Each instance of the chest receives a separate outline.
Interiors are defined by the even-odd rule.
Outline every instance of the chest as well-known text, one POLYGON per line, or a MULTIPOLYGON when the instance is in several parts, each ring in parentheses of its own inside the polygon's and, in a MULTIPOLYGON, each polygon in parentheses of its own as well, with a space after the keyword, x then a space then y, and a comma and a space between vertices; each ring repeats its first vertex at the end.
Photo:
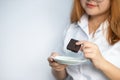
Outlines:
POLYGON ((80 27, 76 27, 72 26, 73 27, 70 27, 66 34, 66 36, 64 40, 64 50, 67 51, 66 47, 69 42, 71 38, 81 41, 82 40, 89 41, 94 43, 97 44, 97 45, 99 48, 101 52, 107 51, 109 49, 109 45, 107 41, 106 37, 103 31, 98 31, 93 35, 95 36, 91 35, 93 34, 89 35, 89 32, 87 28, 85 29, 86 28, 82 29, 80 27))

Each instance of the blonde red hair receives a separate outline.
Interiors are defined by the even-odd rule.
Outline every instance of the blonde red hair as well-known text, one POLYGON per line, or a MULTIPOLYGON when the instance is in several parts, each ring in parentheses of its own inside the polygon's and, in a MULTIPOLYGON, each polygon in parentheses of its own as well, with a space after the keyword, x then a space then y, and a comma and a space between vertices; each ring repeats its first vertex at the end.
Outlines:
MULTIPOLYGON (((108 20, 109 21, 108 34, 107 41, 108 39, 109 44, 113 45, 114 44, 120 40, 120 0, 109 0, 111 1, 110 14, 108 20)), ((84 13, 85 13, 83 8, 81 7, 80 0, 74 0, 73 9, 72 8, 71 19, 71 23, 73 23, 79 21, 79 20, 84 13)))

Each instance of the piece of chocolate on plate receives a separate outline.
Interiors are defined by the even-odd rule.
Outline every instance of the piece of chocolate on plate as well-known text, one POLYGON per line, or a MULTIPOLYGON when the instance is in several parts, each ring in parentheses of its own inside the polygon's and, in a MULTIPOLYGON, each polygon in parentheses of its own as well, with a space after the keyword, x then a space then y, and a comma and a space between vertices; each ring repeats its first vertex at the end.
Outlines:
POLYGON ((76 53, 78 52, 81 46, 82 45, 78 45, 74 44, 79 41, 78 40, 72 39, 71 39, 67 46, 67 49, 76 53))

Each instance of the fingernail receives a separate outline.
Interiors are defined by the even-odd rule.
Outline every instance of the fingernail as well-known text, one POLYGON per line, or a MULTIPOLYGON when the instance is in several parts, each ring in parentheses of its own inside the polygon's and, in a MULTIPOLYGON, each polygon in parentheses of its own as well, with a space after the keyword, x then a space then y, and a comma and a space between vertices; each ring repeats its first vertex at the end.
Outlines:
POLYGON ((77 45, 80 43, 78 42, 74 43, 77 45))
POLYGON ((52 55, 50 58, 54 59, 54 57, 52 55))

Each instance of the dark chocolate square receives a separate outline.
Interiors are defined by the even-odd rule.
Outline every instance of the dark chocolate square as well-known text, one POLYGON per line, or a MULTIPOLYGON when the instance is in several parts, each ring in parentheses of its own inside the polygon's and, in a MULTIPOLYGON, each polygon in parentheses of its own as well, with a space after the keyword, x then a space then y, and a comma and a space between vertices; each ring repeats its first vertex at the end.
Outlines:
POLYGON ((74 44, 79 41, 78 40, 72 39, 71 39, 67 46, 67 49, 76 53, 78 52, 81 46, 82 45, 78 45, 74 44))

